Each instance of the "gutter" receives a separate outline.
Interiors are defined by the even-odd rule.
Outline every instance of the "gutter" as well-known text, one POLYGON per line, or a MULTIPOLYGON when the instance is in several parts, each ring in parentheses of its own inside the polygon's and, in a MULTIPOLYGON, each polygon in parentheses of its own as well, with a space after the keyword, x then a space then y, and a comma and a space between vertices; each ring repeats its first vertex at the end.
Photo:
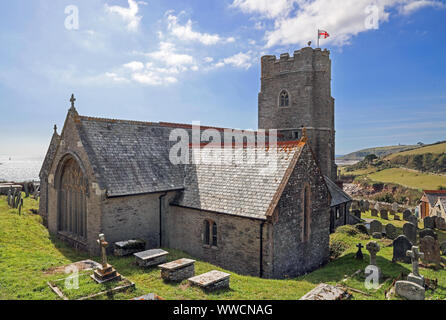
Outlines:
POLYGON ((163 199, 167 196, 167 192, 162 195, 159 196, 159 246, 161 249, 162 245, 162 211, 163 199))
POLYGON ((260 278, 263 278, 263 272, 264 274, 263 265, 263 232, 264 226, 266 222, 264 221, 263 220, 260 224, 260 259, 260 266, 259 270, 260 270, 259 274, 260 278))

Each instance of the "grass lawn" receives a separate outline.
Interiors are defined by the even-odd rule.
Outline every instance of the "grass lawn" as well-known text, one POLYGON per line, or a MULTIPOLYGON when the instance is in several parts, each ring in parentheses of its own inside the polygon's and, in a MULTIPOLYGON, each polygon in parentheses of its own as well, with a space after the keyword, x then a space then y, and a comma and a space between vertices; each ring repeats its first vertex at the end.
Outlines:
POLYGON ((438 144, 419 148, 413 150, 403 151, 405 152, 393 153, 385 158, 389 160, 394 158, 397 156, 413 155, 429 153, 436 154, 446 153, 446 143, 440 143, 442 144, 438 144))
MULTIPOLYGON (((364 278, 362 274, 343 280, 357 271, 365 269, 369 258, 365 251, 365 261, 355 261, 356 244, 360 242, 365 246, 370 240, 366 235, 351 236, 344 233, 332 234, 332 240, 344 243, 347 248, 340 257, 314 272, 296 279, 278 280, 269 280, 239 275, 231 272, 231 289, 208 294, 197 288, 191 287, 185 281, 180 284, 163 283, 158 268, 143 269, 136 266, 132 257, 122 258, 110 257, 109 262, 125 277, 135 283, 136 289, 110 296, 102 296, 98 299, 128 299, 149 293, 155 293, 166 299, 187 300, 191 299, 236 300, 244 299, 251 300, 256 299, 296 300, 322 282, 333 284, 342 284, 361 291, 367 294, 353 292, 353 299, 384 299, 384 292, 401 272, 408 274, 411 268, 409 264, 391 263, 393 247, 388 247, 389 240, 378 240, 382 248, 378 255, 378 262, 387 280, 379 290, 367 290, 364 285, 364 278)), ((99 257, 90 257, 84 253, 75 251, 50 235, 45 227, 41 225, 41 218, 30 213, 28 209, 37 208, 37 202, 29 198, 25 199, 23 214, 19 216, 17 210, 9 209, 4 196, 0 198, 0 299, 40 299, 49 300, 60 299, 47 287, 47 281, 56 281, 67 276, 63 273, 51 272, 54 268, 89 258, 99 262, 99 257)), ((76 290, 63 289, 66 296, 72 299, 98 292, 106 287, 98 285, 89 278, 90 272, 86 272, 79 278, 80 288, 76 290)), ((421 272, 425 277, 439 280, 439 287, 435 292, 427 291, 428 299, 446 299, 446 270, 437 271, 422 268, 421 272)), ((215 269, 227 271, 202 261, 196 261, 196 275, 215 269)), ((170 253, 168 257, 169 261, 191 256, 179 251, 167 249, 170 253)), ((402 228, 402 222, 394 222, 397 227, 402 228)), ((440 237, 446 239, 446 235, 441 233, 440 237)))
POLYGON ((441 176, 433 174, 428 174, 420 173, 400 168, 391 168, 369 174, 367 175, 371 180, 380 182, 389 183, 393 183, 401 185, 410 188, 414 189, 427 190, 436 190, 440 186, 446 186, 446 176, 441 176))

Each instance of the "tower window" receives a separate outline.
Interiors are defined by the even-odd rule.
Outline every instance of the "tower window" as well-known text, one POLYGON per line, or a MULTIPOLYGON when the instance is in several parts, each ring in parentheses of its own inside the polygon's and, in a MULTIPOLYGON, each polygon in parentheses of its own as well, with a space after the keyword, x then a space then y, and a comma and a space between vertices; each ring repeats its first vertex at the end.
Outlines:
POLYGON ((280 99, 279 103, 280 107, 288 107, 289 105, 289 95, 287 91, 283 90, 280 94, 279 101, 280 99))

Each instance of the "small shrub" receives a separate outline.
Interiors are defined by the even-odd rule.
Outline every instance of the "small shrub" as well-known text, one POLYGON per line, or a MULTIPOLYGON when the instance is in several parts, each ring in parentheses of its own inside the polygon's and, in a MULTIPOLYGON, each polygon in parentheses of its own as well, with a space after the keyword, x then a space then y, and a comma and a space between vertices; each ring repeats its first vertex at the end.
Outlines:
POLYGON ((337 258, 341 256, 343 252, 347 250, 349 246, 348 245, 348 244, 341 240, 335 239, 331 239, 330 242, 330 257, 332 260, 337 258))
POLYGON ((345 226, 341 226, 336 229, 336 233, 341 233, 346 234, 353 237, 357 236, 359 233, 359 231, 354 227, 356 226, 348 225, 343 225, 345 226))

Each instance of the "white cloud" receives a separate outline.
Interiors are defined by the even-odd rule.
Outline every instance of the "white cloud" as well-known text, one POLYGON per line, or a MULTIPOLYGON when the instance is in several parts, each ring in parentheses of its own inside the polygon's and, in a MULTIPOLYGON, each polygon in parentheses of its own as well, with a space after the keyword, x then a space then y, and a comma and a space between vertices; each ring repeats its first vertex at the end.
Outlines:
POLYGON ((252 57, 250 53, 251 52, 245 53, 240 52, 240 53, 234 55, 224 59, 218 62, 213 66, 216 68, 220 68, 226 65, 230 65, 234 67, 246 69, 249 69, 252 65, 253 58, 252 57))
MULTIPOLYGON (((392 8, 401 14, 409 14, 425 7, 446 7, 441 1, 433 0, 314 0, 279 0, 275 1, 261 0, 234 0, 231 6, 239 9, 243 12, 259 15, 261 20, 269 19, 274 21, 274 28, 265 31, 265 39, 267 48, 279 45, 285 45, 298 44, 302 46, 306 45, 309 40, 317 41, 317 29, 327 30, 331 36, 323 44, 331 43, 338 46, 348 44, 355 35, 372 29, 370 23, 376 16, 380 24, 389 20, 392 8)), ((258 21, 255 28, 260 28, 265 25, 258 21)))
POLYGON ((141 20, 143 16, 138 16, 139 8, 139 4, 147 5, 147 3, 142 1, 138 2, 134 0, 128 0, 129 8, 118 6, 110 6, 105 3, 105 8, 108 13, 112 13, 117 14, 127 23, 127 29, 130 31, 137 31, 141 20))
POLYGON ((141 62, 137 61, 133 61, 126 64, 124 64, 124 67, 129 69, 133 71, 138 71, 144 69, 144 64, 141 62))
POLYGON ((445 4, 437 1, 420 0, 418 1, 414 1, 403 5, 400 11, 403 14, 410 14, 418 10, 426 7, 445 8, 446 6, 445 4))
POLYGON ((107 73, 106 71, 105 76, 108 78, 116 82, 129 82, 129 80, 123 77, 118 76, 116 73, 108 72, 107 73))
POLYGON ((235 42, 235 37, 224 38, 217 34, 202 33, 192 30, 192 20, 189 19, 184 25, 181 25, 177 16, 172 15, 174 14, 169 14, 167 18, 168 24, 168 29, 172 35, 181 40, 186 41, 194 41, 199 42, 205 45, 214 45, 218 43, 228 43, 235 42))
POLYGON ((274 18, 283 15, 288 15, 293 7, 294 0, 234 0, 231 6, 241 9, 245 13, 259 13, 264 16, 270 18, 274 18))
POLYGON ((189 65, 194 64, 194 59, 192 56, 185 54, 181 54, 176 52, 176 48, 174 44, 170 42, 161 42, 159 50, 157 51, 146 54, 147 56, 160 61, 165 64, 171 66, 178 66, 189 65))

